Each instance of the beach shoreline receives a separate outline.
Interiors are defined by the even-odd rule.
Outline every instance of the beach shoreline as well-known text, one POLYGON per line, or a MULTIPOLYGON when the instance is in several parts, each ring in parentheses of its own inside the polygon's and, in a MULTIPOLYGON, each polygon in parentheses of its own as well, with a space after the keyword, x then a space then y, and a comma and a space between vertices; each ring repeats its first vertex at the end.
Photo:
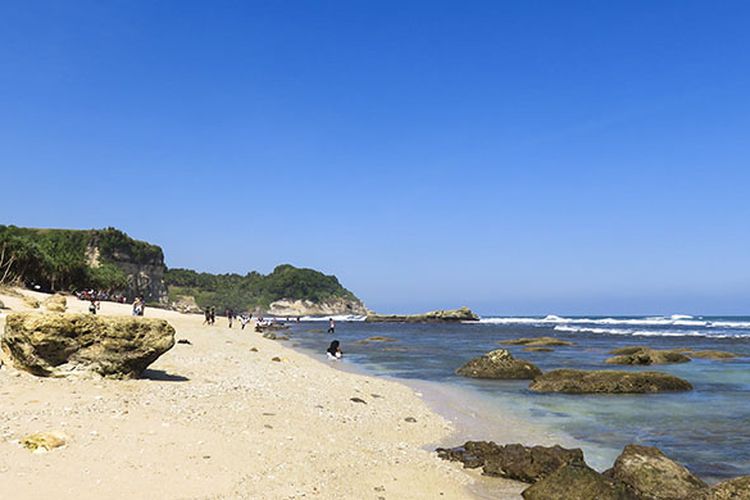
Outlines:
MULTIPOLYGON (((442 462, 429 448, 431 443, 441 442, 454 431, 450 423, 434 411, 410 388, 395 381, 336 370, 321 361, 248 330, 228 329, 222 317, 216 327, 201 326, 203 317, 147 307, 146 316, 166 319, 177 329, 176 339, 187 339, 191 344, 178 344, 156 361, 139 380, 39 378, 16 370, 7 363, 0 370, 0 477, 5 491, 13 491, 14 499, 53 496, 60 498, 252 498, 476 498, 469 486, 477 480, 454 463, 442 462), (30 432, 61 432, 67 440, 66 446, 42 454, 32 453, 18 444, 30 432)), ((130 315, 129 305, 102 302, 99 315, 130 315)), ((0 299, 13 311, 31 311, 20 298, 0 293, 0 299)), ((68 296, 68 312, 85 313, 89 304, 68 296)), ((22 294, 44 299, 46 295, 23 290, 22 294)))

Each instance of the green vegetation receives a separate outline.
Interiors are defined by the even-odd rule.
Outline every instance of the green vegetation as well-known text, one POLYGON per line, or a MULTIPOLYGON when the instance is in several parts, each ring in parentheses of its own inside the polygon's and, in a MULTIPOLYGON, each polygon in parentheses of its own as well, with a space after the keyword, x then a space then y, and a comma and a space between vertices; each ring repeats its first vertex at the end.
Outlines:
POLYGON ((269 275, 262 275, 256 272, 249 273, 243 276, 238 274, 226 274, 216 275, 184 269, 170 269, 166 274, 165 279, 169 288, 170 301, 175 301, 181 295, 193 296, 200 307, 215 306, 219 311, 229 308, 239 311, 260 308, 267 308, 272 302, 283 299, 298 300, 309 300, 317 303, 334 298, 341 298, 354 301, 358 300, 353 293, 343 287, 335 276, 327 275, 311 269, 299 268, 287 264, 277 266, 269 275))
POLYGON ((162 250, 157 246, 131 239, 125 233, 113 228, 101 230, 73 230, 24 228, 0 225, 0 283, 18 282, 27 286, 37 285, 44 290, 53 291, 92 288, 101 290, 118 291, 127 287, 127 275, 116 265, 116 261, 137 259, 153 262, 161 262, 163 258, 162 250), (96 259, 90 253, 95 247, 100 252, 96 259), (98 260, 98 265, 92 265, 94 260, 98 260))

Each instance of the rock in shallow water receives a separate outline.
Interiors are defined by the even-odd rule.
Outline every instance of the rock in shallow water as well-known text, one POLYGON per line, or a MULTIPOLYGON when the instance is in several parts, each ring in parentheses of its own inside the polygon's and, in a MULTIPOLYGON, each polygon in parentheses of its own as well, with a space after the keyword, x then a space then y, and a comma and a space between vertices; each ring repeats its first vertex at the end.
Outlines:
POLYGON ((733 479, 721 482, 713 486, 701 499, 704 500, 750 500, 750 476, 742 476, 733 479))
POLYGON ((547 373, 536 378, 528 387, 535 392, 554 392, 574 394, 597 393, 651 393, 675 391, 687 391, 692 390, 692 385, 688 382, 675 376, 664 373, 648 371, 648 372, 604 370, 595 370, 591 371, 568 369, 559 369, 547 373))
POLYGON ((174 345, 174 330, 165 320, 146 318, 111 317, 77 314, 14 313, 7 316, 4 335, 0 344, 15 366, 38 376, 64 376, 84 372, 93 372, 106 377, 119 378, 136 378, 160 356, 174 345))
POLYGON ((683 466, 670 459, 657 448, 632 444, 625 447, 622 453, 616 460, 612 468, 603 473, 607 476, 623 482, 633 489, 642 498, 652 500, 675 500, 700 498, 707 488, 706 484, 683 466))
POLYGON ((470 361, 463 366, 456 370, 456 374, 468 377, 477 378, 500 379, 533 379, 542 374, 541 370, 531 363, 527 361, 515 359, 506 349, 496 349, 470 361))
POLYGON ((438 456, 446 460, 462 462, 466 468, 475 468, 482 467, 485 475, 512 479, 530 483, 536 482, 552 473, 562 466, 569 463, 583 463, 584 457, 581 449, 567 449, 556 445, 551 447, 536 446, 530 447, 519 444, 498 445, 493 442, 469 441, 460 447, 449 449, 437 448, 438 456))
POLYGON ((642 347, 628 348, 617 349, 610 352, 612 354, 619 354, 605 361, 609 364, 632 365, 645 365, 675 363, 683 363, 691 361, 691 358, 684 354, 676 351, 666 350, 660 350, 642 347))
POLYGON ((638 500, 640 498, 624 484, 616 480, 603 476, 583 463, 576 462, 565 465, 545 478, 526 489, 522 493, 523 498, 527 500, 638 500))
POLYGON ((542 346, 574 346, 573 342, 561 340, 553 337, 534 337, 530 338, 521 338, 498 342, 501 344, 506 345, 542 346))

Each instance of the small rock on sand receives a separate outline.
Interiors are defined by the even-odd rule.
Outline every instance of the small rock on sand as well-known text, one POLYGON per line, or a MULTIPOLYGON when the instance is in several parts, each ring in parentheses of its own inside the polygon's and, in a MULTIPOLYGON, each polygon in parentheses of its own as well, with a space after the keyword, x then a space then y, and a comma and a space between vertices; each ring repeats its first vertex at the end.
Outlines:
POLYGON ((357 397, 353 397, 349 400, 356 403, 367 404, 363 399, 357 397))
POLYGON ((270 360, 276 362, 281 362, 282 360, 281 358, 277 356, 278 357, 274 357, 270 360))
POLYGON ((61 432, 56 431, 31 434, 26 436, 20 440, 20 443, 23 447, 35 452, 44 451, 50 451, 65 445, 66 444, 67 436, 61 432))

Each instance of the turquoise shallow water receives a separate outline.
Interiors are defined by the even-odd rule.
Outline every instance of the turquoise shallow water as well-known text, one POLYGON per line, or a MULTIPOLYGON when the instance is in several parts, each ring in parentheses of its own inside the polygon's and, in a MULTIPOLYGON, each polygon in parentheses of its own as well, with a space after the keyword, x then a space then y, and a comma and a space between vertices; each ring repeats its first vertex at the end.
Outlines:
POLYGON ((608 465, 627 443, 655 445, 708 481, 750 473, 750 318, 698 318, 676 316, 643 318, 487 318, 480 324, 372 324, 354 321, 338 322, 335 337, 325 333, 325 323, 310 321, 291 325, 293 339, 301 348, 322 353, 333 337, 341 341, 346 361, 374 374, 442 383, 481 397, 503 409, 559 430, 583 443, 586 453, 600 468, 608 465), (713 349, 734 352, 742 357, 726 361, 694 360, 688 363, 644 368, 615 367, 619 369, 665 371, 689 380, 695 388, 691 392, 648 395, 573 395, 536 394, 527 390, 528 382, 475 380, 456 376, 454 370, 473 357, 499 347, 498 342, 514 337, 552 336, 574 342, 574 346, 558 347, 550 353, 522 352, 523 346, 508 346, 515 356, 535 363, 544 371, 565 367, 588 369, 616 368, 604 363, 610 349, 632 345, 669 349, 690 348, 698 350, 713 349), (397 342, 364 344, 359 341, 371 336, 393 337, 397 342))

